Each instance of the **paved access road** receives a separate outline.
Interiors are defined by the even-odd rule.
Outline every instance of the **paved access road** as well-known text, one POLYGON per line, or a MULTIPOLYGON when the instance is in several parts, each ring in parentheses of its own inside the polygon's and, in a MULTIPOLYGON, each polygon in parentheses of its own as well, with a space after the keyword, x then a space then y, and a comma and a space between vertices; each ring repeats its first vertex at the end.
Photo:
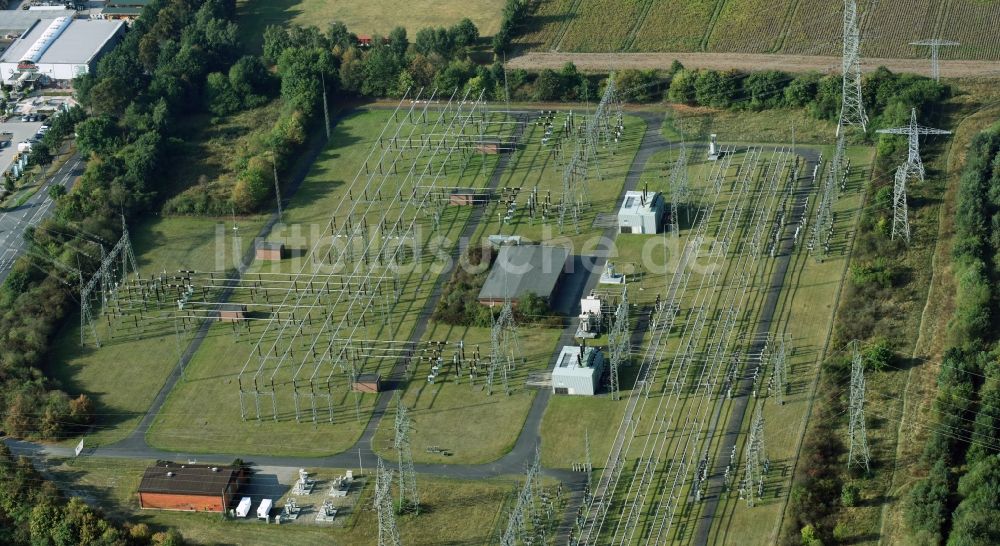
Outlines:
POLYGON ((82 174, 84 165, 82 158, 76 153, 49 179, 45 181, 40 189, 21 206, 0 210, 0 284, 6 279, 14 262, 25 250, 24 234, 27 228, 37 225, 40 221, 50 215, 55 203, 49 195, 48 189, 51 184, 58 184, 70 189, 77 178, 82 174))

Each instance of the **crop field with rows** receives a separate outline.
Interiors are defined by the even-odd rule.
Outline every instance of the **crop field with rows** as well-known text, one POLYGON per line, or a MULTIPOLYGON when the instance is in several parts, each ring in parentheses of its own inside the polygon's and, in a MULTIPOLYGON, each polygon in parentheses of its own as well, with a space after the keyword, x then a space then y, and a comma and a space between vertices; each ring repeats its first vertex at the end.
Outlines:
MULTIPOLYGON (((842 2, 822 0, 784 0, 777 2, 758 0, 633 0, 613 2, 606 0, 541 0, 518 41, 524 49, 543 51, 614 52, 692 52, 696 51, 820 55, 839 54, 842 20, 842 2)), ((1000 60, 1000 43, 995 38, 1000 32, 1000 0, 949 0, 941 2, 926 0, 902 0, 890 3, 863 0, 858 2, 862 20, 862 54, 869 57, 916 58, 929 56, 927 49, 908 45, 913 41, 935 37, 962 42, 961 46, 941 49, 942 59, 1000 60)))

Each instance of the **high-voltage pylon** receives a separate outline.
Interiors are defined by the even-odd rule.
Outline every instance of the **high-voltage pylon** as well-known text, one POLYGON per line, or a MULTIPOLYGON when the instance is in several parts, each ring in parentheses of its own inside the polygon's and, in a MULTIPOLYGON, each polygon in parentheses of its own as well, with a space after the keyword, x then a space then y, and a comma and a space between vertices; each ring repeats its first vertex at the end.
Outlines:
POLYGON ((842 104, 837 133, 841 133, 846 125, 860 126, 865 132, 868 121, 865 111, 862 98, 862 75, 860 59, 860 33, 858 20, 857 5, 855 0, 844 0, 842 71, 842 104))
POLYGON ((538 449, 536 448, 534 459, 527 469, 524 483, 518 493, 516 501, 509 517, 507 526, 501 536, 500 546, 515 546, 519 544, 525 545, 531 543, 528 532, 528 521, 534 522, 534 512, 536 500, 535 495, 538 486, 537 482, 540 466, 538 449))
POLYGON ((107 254, 103 256, 98 269, 85 285, 81 277, 81 326, 80 331, 81 345, 85 345, 87 332, 89 328, 97 347, 101 347, 101 342, 93 323, 94 319, 92 307, 95 291, 99 294, 101 307, 99 312, 103 315, 108 312, 110 307, 118 297, 118 288, 125 285, 130 275, 138 277, 138 270, 130 240, 128 229, 123 220, 123 235, 107 254))
POLYGON ((845 147, 845 135, 841 132, 838 136, 836 150, 828 165, 826 175, 823 182, 822 191, 816 211, 816 218, 812 227, 811 238, 808 245, 809 249, 818 260, 822 261, 828 252, 833 231, 833 208, 837 198, 838 187, 843 176, 843 171, 845 147))
POLYGON ((620 301, 616 309, 611 329, 608 336, 608 348, 610 355, 610 365, 609 374, 611 399, 620 400, 619 379, 619 368, 627 362, 630 350, 629 315, 629 304, 627 296, 627 287, 623 287, 620 301))
POLYGON ((769 352, 770 365, 772 372, 770 377, 769 388, 770 393, 775 399, 779 405, 783 405, 785 401, 784 398, 788 388, 787 373, 787 359, 785 339, 781 336, 779 336, 770 343, 768 348, 769 352))
POLYGON ((751 424, 744 454, 745 462, 744 477, 740 487, 740 497, 747 501, 748 506, 753 507, 756 499, 762 499, 764 492, 765 477, 769 469, 769 461, 766 454, 764 439, 764 419, 762 411, 762 405, 758 405, 751 424))
POLYGON ((563 230, 568 214, 572 220, 575 232, 579 233, 580 212, 587 202, 586 186, 589 169, 593 166, 598 178, 602 177, 599 164, 596 160, 599 147, 602 144, 615 150, 624 131, 622 103, 617 91, 614 72, 609 77, 607 85, 600 101, 584 127, 582 135, 574 135, 572 131, 567 135, 575 143, 563 174, 563 194, 559 217, 559 227, 563 230))
POLYGON ((849 436, 850 442, 848 458, 848 468, 857 463, 863 464, 866 470, 869 470, 870 453, 867 438, 865 416, 864 412, 865 392, 864 365, 858 346, 857 340, 851 342, 852 360, 849 403, 849 436))
POLYGON ((491 330, 491 346, 490 363, 485 387, 487 394, 491 395, 495 377, 498 370, 501 375, 505 392, 510 395, 509 373, 515 368, 515 351, 518 351, 516 324, 514 320, 512 304, 509 295, 505 293, 505 301, 500 313, 493 322, 491 330))
POLYGON ((891 237, 894 241, 897 236, 902 237, 908 244, 910 240, 910 228, 908 218, 907 194, 906 190, 907 176, 905 166, 901 166, 897 168, 894 179, 893 196, 893 220, 891 237))
POLYGON ((906 135, 908 138, 908 149, 907 160, 904 165, 906 173, 907 179, 918 178, 921 183, 924 182, 925 170, 920 156, 919 147, 919 137, 922 135, 950 135, 951 131, 922 126, 917 124, 916 111, 914 107, 911 111, 911 119, 908 126, 883 129, 879 129, 877 133, 885 134, 906 135))
POLYGON ((910 42, 910 45, 919 46, 929 46, 931 57, 931 78, 939 82, 940 80, 939 53, 940 46, 957 46, 961 44, 956 41, 945 40, 941 39, 926 39, 910 42))
POLYGON ((399 482, 399 504, 401 510, 411 510, 419 513, 419 496, 416 484, 416 477, 413 463, 410 438, 410 432, 412 425, 407 409, 399 395, 397 399, 396 415, 394 425, 395 430, 394 439, 394 444, 398 454, 399 482))
POLYGON ((670 221, 670 228, 673 236, 679 236, 679 207, 682 202, 690 207, 689 199, 690 195, 690 190, 687 169, 688 151, 683 141, 680 146, 678 157, 671 170, 669 182, 669 189, 671 198, 670 221))
POLYGON ((391 492, 392 472, 385 467, 380 457, 377 464, 374 502, 377 513, 378 527, 378 546, 401 546, 400 537, 396 522, 391 492))

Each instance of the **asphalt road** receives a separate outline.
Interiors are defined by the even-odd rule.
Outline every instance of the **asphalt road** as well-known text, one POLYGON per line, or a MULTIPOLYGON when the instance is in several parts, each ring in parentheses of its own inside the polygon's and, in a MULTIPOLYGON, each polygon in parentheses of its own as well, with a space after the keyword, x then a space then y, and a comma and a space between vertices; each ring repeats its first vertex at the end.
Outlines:
POLYGON ((22 205, 0 212, 0 284, 6 279, 14 262, 25 250, 24 234, 27 228, 34 226, 51 214, 54 203, 47 190, 51 184, 58 184, 70 189, 77 178, 83 171, 83 160, 75 153, 37 192, 22 205))

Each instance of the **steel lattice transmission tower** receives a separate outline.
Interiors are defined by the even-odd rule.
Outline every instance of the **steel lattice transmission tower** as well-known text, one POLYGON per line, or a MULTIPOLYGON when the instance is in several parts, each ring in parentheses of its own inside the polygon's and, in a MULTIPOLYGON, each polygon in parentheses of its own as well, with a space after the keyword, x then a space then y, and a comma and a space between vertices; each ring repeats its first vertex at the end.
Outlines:
POLYGON ((842 71, 842 103, 839 123, 837 131, 839 135, 847 125, 861 126, 862 131, 866 131, 868 119, 865 113, 862 97, 862 75, 860 59, 860 33, 858 20, 857 5, 855 0, 844 0, 842 71))
POLYGON ((377 512, 378 526, 378 546, 401 546, 400 537, 396 523, 391 492, 392 472, 385 467, 381 458, 379 458, 376 472, 375 495, 375 508, 377 512))
POLYGON ((865 469, 869 470, 870 453, 867 438, 864 410, 865 390, 864 367, 857 340, 851 342, 852 360, 849 403, 849 430, 850 444, 848 458, 848 468, 857 462, 864 465, 865 469))
POLYGON ((394 445, 398 452, 399 484, 399 504, 401 510, 412 510, 419 513, 419 496, 416 484, 416 477, 413 463, 410 436, 410 431, 412 426, 407 407, 403 404, 401 394, 397 399, 396 415, 394 424, 395 428, 394 445))
POLYGON ((945 40, 941 39, 927 39, 911 42, 910 45, 919 46, 929 46, 931 55, 931 78, 939 82, 940 80, 939 49, 943 46, 957 46, 961 44, 956 41, 945 40))
POLYGON ((495 376, 498 370, 501 374, 505 392, 510 395, 509 374, 515 367, 515 351, 518 351, 516 324, 514 320, 512 304, 509 295, 505 289, 505 301, 500 313, 494 321, 491 330, 491 347, 490 364, 485 387, 487 394, 491 395, 495 376))
POLYGON ((924 182, 925 170, 920 156, 919 145, 919 137, 922 135, 950 135, 951 131, 922 126, 917 123, 916 112, 915 107, 911 111, 911 119, 908 126, 883 129, 876 131, 881 134, 907 135, 908 139, 908 149, 907 160, 904 165, 907 178, 919 178, 920 183, 924 182))
POLYGON ((906 185, 907 181, 907 176, 905 166, 901 166, 897 168, 894 179, 893 196, 893 220, 891 237, 894 241, 897 236, 903 237, 908 244, 910 240, 910 228, 908 220, 908 211, 906 185))
POLYGON ((829 250, 829 242, 832 235, 834 225, 833 216, 833 208, 838 196, 838 188, 843 176, 843 171, 845 148, 845 135, 842 133, 838 135, 836 149, 833 157, 829 162, 828 168, 823 183, 821 196, 816 211, 816 218, 812 228, 811 239, 809 243, 809 250, 815 255, 816 259, 822 261, 829 250))
POLYGON ((513 546, 531 543, 528 539, 528 522, 534 520, 535 495, 537 486, 537 481, 540 468, 540 457, 537 447, 534 458, 527 470, 524 483, 518 493, 515 505, 510 514, 507 526, 501 536, 500 546, 513 546))
POLYGON ((627 287, 623 287, 620 301, 616 309, 611 330, 608 336, 608 347, 610 354, 610 365, 609 374, 611 399, 620 400, 619 383, 619 368, 628 361, 630 349, 629 316, 629 304, 627 296, 627 287))
POLYGON ((784 398, 788 388, 787 373, 787 363, 786 346, 784 338, 779 336, 772 344, 769 356, 772 363, 772 374, 770 380, 770 390, 779 405, 783 405, 785 401, 784 398))
POLYGON ((761 405, 758 405, 752 421, 745 449, 745 464, 744 477, 740 487, 740 496, 747 501, 748 506, 753 507, 756 499, 763 499, 765 477, 769 469, 769 460, 767 459, 764 442, 764 420, 761 405))
POLYGON ((682 141, 680 148, 678 157, 671 170, 669 182, 669 189, 671 197, 670 211, 672 236, 679 236, 679 207, 682 202, 687 203, 690 197, 690 191, 687 168, 688 156, 688 150, 682 141))

